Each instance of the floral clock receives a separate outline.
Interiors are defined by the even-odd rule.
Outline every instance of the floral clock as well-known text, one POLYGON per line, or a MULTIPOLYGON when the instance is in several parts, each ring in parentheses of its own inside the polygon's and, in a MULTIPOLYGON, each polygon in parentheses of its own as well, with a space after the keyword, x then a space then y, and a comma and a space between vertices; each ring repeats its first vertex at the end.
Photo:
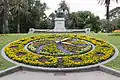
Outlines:
POLYGON ((105 41, 88 36, 79 34, 46 34, 42 35, 25 38, 23 38, 15 41, 11 43, 7 46, 6 46, 4 50, 6 55, 11 59, 17 62, 29 65, 36 66, 44 67, 57 68, 63 68, 76 67, 87 66, 97 64, 107 60, 113 56, 115 52, 115 50, 110 44, 105 41))

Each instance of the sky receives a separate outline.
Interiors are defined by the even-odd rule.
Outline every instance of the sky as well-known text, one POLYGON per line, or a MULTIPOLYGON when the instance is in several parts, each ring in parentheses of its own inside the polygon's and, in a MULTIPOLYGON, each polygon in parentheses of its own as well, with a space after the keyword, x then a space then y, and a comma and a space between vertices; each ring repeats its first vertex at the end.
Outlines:
MULTIPOLYGON (((83 11, 87 10, 92 12, 93 13, 98 16, 100 16, 101 19, 105 18, 103 19, 105 19, 106 10, 105 5, 101 5, 97 3, 99 2, 96 0, 65 0, 67 4, 68 4, 70 8, 70 12, 75 12, 83 10, 81 11, 83 11)), ((46 2, 48 6, 50 9, 47 10, 46 13, 48 15, 56 10, 59 6, 58 4, 59 4, 61 0, 41 0, 42 2, 46 2)), ((116 7, 120 6, 120 3, 118 3, 118 4, 113 1, 112 1, 110 6, 110 10, 116 7)))

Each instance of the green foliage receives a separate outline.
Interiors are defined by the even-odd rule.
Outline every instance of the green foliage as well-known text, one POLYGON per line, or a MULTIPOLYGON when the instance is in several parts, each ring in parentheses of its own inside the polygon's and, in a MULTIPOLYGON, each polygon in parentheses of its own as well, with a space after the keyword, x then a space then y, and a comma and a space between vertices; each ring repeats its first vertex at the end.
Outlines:
POLYGON ((48 27, 47 18, 45 12, 47 8, 48 10, 47 4, 45 3, 41 3, 41 0, 8 0, 8 3, 7 3, 0 1, 0 22, 3 24, 0 24, 1 27, 0 28, 1 30, 2 25, 4 27, 2 31, 4 32, 8 31, 8 28, 9 26, 10 32, 14 33, 19 32, 28 32, 29 28, 42 28, 46 29, 48 27), (5 21, 6 21, 7 19, 9 24, 7 24, 5 21), (5 10, 2 8, 5 8, 6 11, 2 11, 5 10), (6 26, 8 25, 8 27, 6 26), (4 12, 6 13, 3 13, 4 12))
MULTIPOLYGON (((120 18, 118 17, 119 18, 110 19, 112 20, 108 23, 110 23, 109 27, 110 27, 112 31, 119 29, 120 29, 120 18)), ((102 19, 101 21, 101 25, 100 28, 101 26, 101 31, 104 32, 103 29, 104 31, 107 25, 107 21, 104 19, 102 19)))
POLYGON ((112 30, 110 24, 110 19, 109 19, 111 14, 110 13, 109 9, 111 2, 112 1, 116 1, 114 2, 118 3, 118 0, 98 0, 99 5, 100 4, 104 4, 106 8, 106 15, 105 13, 106 17, 107 25, 106 24, 105 31, 107 32, 111 32, 112 30))
POLYGON ((8 2, 7 0, 1 0, 0 3, 0 13, 1 17, 0 15, 2 27, 2 33, 9 33, 8 24, 8 14, 9 12, 8 5, 9 7, 8 2))
MULTIPOLYGON (((9 31, 12 33, 14 33, 18 32, 24 33, 28 32, 29 28, 47 29, 53 29, 55 25, 54 26, 55 13, 51 13, 49 17, 46 16, 45 12, 48 8, 47 4, 45 3, 41 3, 41 0, 8 0, 8 3, 4 3, 4 6, 2 1, 0 1, 0 28, 1 32, 0 33, 5 32, 7 33, 9 31), (6 9, 5 13, 3 14, 4 7, 6 9), (3 28, 4 27, 6 28, 3 28), (8 29, 9 27, 9 30, 8 29)), ((76 29, 91 28, 92 31, 97 32, 100 30, 100 21, 99 17, 94 15, 94 14, 89 11, 81 11, 70 13, 70 9, 67 3, 64 0, 59 3, 59 7, 58 9, 62 11, 64 14, 65 21, 65 25, 67 29, 76 29)))
POLYGON ((119 15, 120 11, 120 7, 117 7, 111 10, 110 11, 110 15, 109 15, 111 19, 114 18, 119 18, 120 14, 119 15))
POLYGON ((87 28, 91 28, 92 31, 97 32, 100 30, 100 26, 99 28, 100 24, 100 18, 99 17, 94 15, 94 14, 89 11, 77 11, 79 12, 74 12, 70 14, 70 21, 69 25, 70 23, 69 28, 74 29, 80 29, 87 28))

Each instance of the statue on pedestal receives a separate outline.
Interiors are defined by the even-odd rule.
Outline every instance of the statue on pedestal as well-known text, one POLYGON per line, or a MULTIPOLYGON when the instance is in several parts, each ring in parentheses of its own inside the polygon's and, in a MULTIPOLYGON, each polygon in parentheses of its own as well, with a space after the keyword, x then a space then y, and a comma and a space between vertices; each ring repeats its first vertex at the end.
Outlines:
POLYGON ((55 10, 56 16, 56 18, 64 18, 64 13, 61 8, 57 8, 59 9, 55 10))
POLYGON ((55 23, 54 32, 66 32, 65 26, 65 22, 64 13, 59 7, 58 10, 55 11, 56 15, 55 16, 55 23))

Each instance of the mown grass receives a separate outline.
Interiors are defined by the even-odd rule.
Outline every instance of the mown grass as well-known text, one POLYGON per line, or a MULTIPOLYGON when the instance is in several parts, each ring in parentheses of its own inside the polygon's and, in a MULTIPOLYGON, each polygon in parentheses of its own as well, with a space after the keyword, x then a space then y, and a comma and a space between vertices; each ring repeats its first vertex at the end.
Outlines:
MULTIPOLYGON (((41 35, 45 33, 41 33, 39 34, 14 34, 0 35, 0 49, 1 51, 3 47, 7 44, 18 39, 25 37, 29 37, 39 35, 41 35)), ((97 33, 99 34, 90 34, 90 36, 94 36, 95 37, 100 38, 109 42, 117 47, 120 52, 120 36, 108 36, 108 34, 101 34, 97 33)), ((120 70, 120 55, 118 55, 118 57, 114 60, 104 65, 110 67, 114 69, 120 70)), ((15 66, 15 64, 13 64, 7 61, 3 58, 2 57, 0 54, 0 70, 3 70, 13 66, 15 66)))

